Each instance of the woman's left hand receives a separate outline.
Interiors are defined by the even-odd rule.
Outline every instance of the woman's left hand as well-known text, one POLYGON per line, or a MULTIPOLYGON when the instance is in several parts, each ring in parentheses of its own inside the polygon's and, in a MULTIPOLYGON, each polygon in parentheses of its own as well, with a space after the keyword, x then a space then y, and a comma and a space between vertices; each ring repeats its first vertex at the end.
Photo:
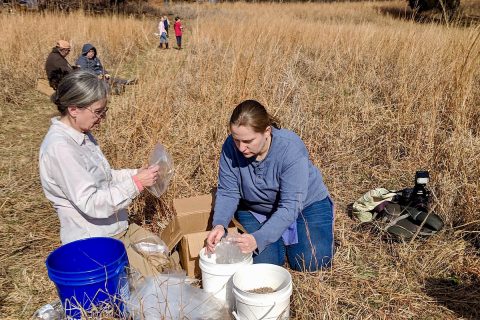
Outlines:
POLYGON ((242 234, 238 236, 237 236, 235 240, 241 250, 242 253, 248 253, 253 252, 256 248, 257 250, 257 244, 255 238, 250 234, 242 234))
POLYGON ((158 174, 159 166, 157 165, 153 165, 148 167, 143 167, 139 169, 136 175, 137 178, 143 187, 149 187, 156 183, 157 177, 158 179, 158 174))

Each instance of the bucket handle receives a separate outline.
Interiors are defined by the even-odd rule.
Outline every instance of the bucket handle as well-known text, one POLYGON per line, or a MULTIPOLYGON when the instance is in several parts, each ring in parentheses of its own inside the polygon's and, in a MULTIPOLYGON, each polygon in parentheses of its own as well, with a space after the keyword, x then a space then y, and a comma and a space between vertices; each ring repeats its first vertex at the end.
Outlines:
MULTIPOLYGON (((234 315, 235 320, 241 320, 241 319, 238 315, 235 310, 233 311, 232 312, 233 317, 234 315)), ((268 310, 267 314, 278 304, 274 302, 274 303, 270 309, 268 310)), ((283 315, 284 315, 285 312, 287 308, 287 306, 282 312, 279 317, 279 318, 283 315)), ((247 304, 245 305, 252 306, 257 306, 255 305, 247 304)), ((262 318, 264 317, 260 318, 260 319, 264 319, 262 318)))
MULTIPOLYGON (((232 311, 232 315, 234 316, 235 320, 241 320, 241 319, 236 312, 237 311, 232 311)), ((267 314, 275 307, 275 303, 272 307, 273 308, 270 308, 266 314, 267 314)), ((282 315, 284 311, 282 311, 282 314, 280 316, 282 315)), ((261 318, 259 319, 261 319, 265 318, 263 317, 261 318)))

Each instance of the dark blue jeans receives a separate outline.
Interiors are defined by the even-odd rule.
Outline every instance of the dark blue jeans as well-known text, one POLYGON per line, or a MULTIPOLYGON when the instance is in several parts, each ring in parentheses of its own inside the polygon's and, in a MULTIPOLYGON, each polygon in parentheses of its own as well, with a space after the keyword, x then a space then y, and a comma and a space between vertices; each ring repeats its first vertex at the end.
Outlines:
MULTIPOLYGON (((285 262, 285 255, 291 268, 298 271, 315 271, 321 268, 325 268, 330 267, 333 256, 333 204, 330 198, 328 197, 309 205, 298 216, 297 221, 298 243, 291 245, 285 245, 282 238, 267 246, 262 252, 257 255, 254 254, 254 263, 268 263, 282 266, 285 262)), ((238 210, 234 216, 243 226, 248 233, 252 233, 260 229, 262 225, 250 212, 242 210, 238 210)))

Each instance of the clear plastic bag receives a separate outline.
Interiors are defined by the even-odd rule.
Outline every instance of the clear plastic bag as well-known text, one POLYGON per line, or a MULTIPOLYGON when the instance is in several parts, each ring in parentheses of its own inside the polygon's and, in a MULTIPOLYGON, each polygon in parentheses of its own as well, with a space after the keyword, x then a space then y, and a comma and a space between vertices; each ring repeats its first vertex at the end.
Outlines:
POLYGON ((64 313, 62 305, 60 301, 61 300, 57 300, 53 302, 45 305, 40 308, 34 313, 33 317, 34 319, 51 320, 61 320, 65 319, 64 317, 64 313))
POLYGON ((180 269, 180 267, 173 257, 172 259, 167 246, 163 240, 159 236, 151 234, 143 238, 136 240, 133 244, 133 249, 143 256, 150 265, 155 267, 158 271, 163 272, 175 271, 180 269))
POLYGON ((213 295, 191 285, 189 280, 183 272, 176 274, 160 274, 153 277, 147 277, 143 281, 138 283, 132 291, 131 297, 127 304, 129 312, 133 320, 156 320, 160 319, 171 320, 181 320, 185 319, 196 320, 205 320, 209 319, 214 320, 230 319, 228 311, 223 303, 216 299, 213 295))
POLYGON ((156 182, 153 186, 147 188, 152 194, 158 198, 165 192, 174 173, 174 165, 173 160, 162 144, 157 144, 151 154, 149 160, 149 165, 159 165, 158 178, 156 182))
POLYGON ((159 236, 154 235, 150 235, 146 237, 139 240, 134 243, 134 247, 136 251, 142 254, 148 255, 155 254, 168 254, 169 252, 168 248, 165 243, 159 236))
POLYGON ((215 248, 216 262, 218 264, 229 264, 238 263, 243 261, 247 259, 251 256, 251 253, 245 254, 247 253, 242 253, 236 241, 236 237, 240 235, 235 232, 231 233, 228 233, 226 237, 222 238, 215 248))

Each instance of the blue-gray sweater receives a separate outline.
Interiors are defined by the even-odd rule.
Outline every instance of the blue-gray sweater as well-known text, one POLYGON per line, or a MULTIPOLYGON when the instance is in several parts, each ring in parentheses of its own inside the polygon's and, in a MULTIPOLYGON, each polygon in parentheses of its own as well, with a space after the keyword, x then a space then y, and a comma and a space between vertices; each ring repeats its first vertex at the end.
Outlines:
POLYGON ((223 145, 219 168, 218 188, 214 208, 213 226, 220 225, 227 227, 239 205, 253 213, 260 223, 266 221, 260 229, 252 234, 257 242, 258 252, 263 251, 267 245, 273 243, 282 237, 286 245, 298 243, 298 238, 296 228, 296 220, 300 212, 306 207, 313 203, 325 199, 329 194, 327 188, 324 183, 320 172, 309 159, 308 151, 299 136, 290 130, 272 128, 272 142, 267 155, 264 160, 260 161, 245 158, 241 152, 237 149, 231 136, 227 138, 223 145))
POLYGON ((91 71, 98 75, 108 73, 108 72, 104 70, 103 65, 102 65, 100 60, 97 56, 97 52, 96 48, 92 45, 88 43, 87 43, 83 45, 81 54, 78 58, 76 62, 77 65, 82 69, 91 71), (89 50, 90 50, 93 49, 94 51, 94 55, 92 59, 88 59, 86 56, 89 50))

